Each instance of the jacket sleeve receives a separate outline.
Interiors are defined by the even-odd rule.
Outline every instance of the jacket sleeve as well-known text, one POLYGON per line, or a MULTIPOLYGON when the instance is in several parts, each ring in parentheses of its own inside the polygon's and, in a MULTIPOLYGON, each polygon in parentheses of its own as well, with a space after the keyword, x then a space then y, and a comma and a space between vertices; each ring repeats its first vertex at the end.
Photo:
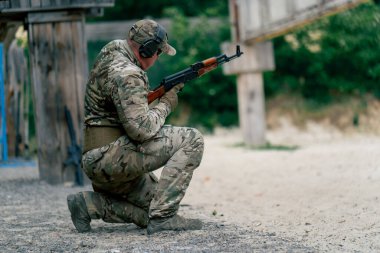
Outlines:
POLYGON ((112 99, 117 111, 118 116, 129 138, 138 142, 142 142, 151 138, 157 133, 164 124, 166 118, 170 112, 169 106, 164 103, 159 102, 155 107, 149 108, 147 100, 148 89, 148 85, 142 76, 138 74, 129 75, 116 77, 112 91, 112 99))

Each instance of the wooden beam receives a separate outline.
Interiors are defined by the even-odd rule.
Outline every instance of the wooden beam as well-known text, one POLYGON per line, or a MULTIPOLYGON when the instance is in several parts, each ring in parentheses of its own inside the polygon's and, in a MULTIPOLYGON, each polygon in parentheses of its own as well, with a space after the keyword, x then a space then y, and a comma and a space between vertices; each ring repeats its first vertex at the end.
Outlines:
POLYGON ((283 35, 291 32, 324 17, 331 16, 356 7, 361 4, 366 3, 371 1, 369 0, 357 0, 349 3, 331 7, 327 9, 314 8, 307 12, 302 13, 298 15, 294 15, 287 18, 271 24, 268 29, 262 30, 253 29, 251 30, 247 29, 244 42, 247 44, 252 44, 269 40, 283 35))
POLYGON ((50 23, 55 22, 74 21, 78 21, 82 20, 82 13, 78 12, 77 13, 73 12, 63 11, 58 11, 54 12, 35 12, 27 14, 27 18, 26 22, 29 23, 50 23))
POLYGON ((20 8, 21 7, 21 3, 19 2, 22 0, 14 0, 10 1, 10 8, 20 8))
POLYGON ((28 29, 29 39, 29 44, 32 76, 33 92, 34 96, 33 99, 35 107, 35 118, 38 143, 39 172, 40 178, 52 184, 58 184, 62 182, 62 165, 63 159, 60 153, 60 143, 56 136, 59 136, 58 112, 56 106, 55 101, 59 101, 60 97, 60 92, 57 83, 56 62, 54 58, 55 51, 54 44, 54 27, 50 24, 30 24, 28 29))
POLYGON ((30 2, 29 0, 19 0, 20 4, 20 8, 30 8, 31 7, 30 2))
POLYGON ((264 89, 262 73, 245 73, 238 75, 238 81, 237 79, 239 110, 239 118, 241 130, 242 130, 245 143, 250 146, 257 147, 263 146, 266 142, 266 136, 265 138, 266 130, 264 93, 264 89))
MULTIPOLYGON (((223 65, 223 70, 225 74, 238 74, 237 82, 238 92, 239 120, 244 139, 247 145, 257 147, 264 145, 266 142, 266 129, 265 106, 264 86, 263 81, 262 72, 272 70, 275 68, 273 49, 273 46, 271 42, 265 42, 252 45, 241 44, 241 50, 244 54, 239 58, 229 63, 223 65)), ((236 51, 236 43, 224 43, 222 46, 222 51, 228 55, 233 55, 236 51)))
MULTIPOLYGON (((83 121, 83 104, 84 92, 77 92, 82 89, 83 91, 84 83, 78 83, 85 79, 81 77, 85 74, 82 68, 76 68, 80 63, 84 61, 82 58, 76 58, 75 55, 78 49, 80 52, 84 46, 74 42, 79 39, 76 37, 84 37, 79 34, 80 30, 74 30, 72 26, 77 26, 79 22, 60 22, 56 24, 55 43, 56 50, 54 57, 58 61, 56 70, 57 76, 57 82, 60 92, 60 100, 56 102, 57 110, 62 113, 58 119, 60 127, 59 136, 56 137, 60 140, 60 154, 63 160, 67 159, 67 148, 70 144, 69 134, 65 117, 64 116, 64 106, 67 106, 71 113, 74 127, 76 131, 77 142, 78 144, 81 133, 81 125, 83 121), (79 48, 75 48, 74 44, 80 47, 79 48), (77 72, 80 77, 78 81, 77 72), (77 59, 80 62, 76 62, 77 59)), ((74 168, 63 168, 62 173, 64 183, 65 182, 71 182, 75 181, 75 172, 74 168)))
POLYGON ((9 8, 9 1, 7 0, 5 1, 0 1, 0 11, 5 8, 9 8))
MULTIPOLYGON (((258 72, 271 71, 275 69, 273 45, 271 41, 267 41, 251 45, 240 44, 241 50, 244 54, 236 60, 232 61, 227 64, 222 65, 224 74, 231 75, 229 74, 251 73, 258 72)), ((236 47, 237 43, 226 42, 222 44, 222 52, 228 55, 232 55, 236 53, 236 47)))
POLYGON ((41 0, 41 7, 51 6, 51 0, 41 0))
POLYGON ((77 9, 100 8, 109 7, 114 7, 114 0, 81 0, 83 1, 75 0, 12 0, 8 6, 8 8, 4 8, 0 11, 3 13, 17 13, 24 12, 47 11, 68 10, 77 9))
MULTIPOLYGON (((72 42, 72 51, 74 58, 75 67, 74 68, 75 72, 71 74, 75 76, 75 89, 74 91, 76 104, 77 103, 80 110, 76 110, 76 114, 72 114, 73 121, 78 123, 76 126, 81 130, 80 122, 84 121, 83 120, 84 112, 84 98, 86 83, 88 76, 88 65, 87 58, 88 60, 87 47, 87 41, 83 35, 85 30, 85 21, 79 22, 71 23, 71 28, 72 34, 74 34, 72 42)), ((82 143, 82 134, 77 134, 78 139, 78 143, 82 143)))
POLYGON ((31 6, 32 7, 41 7, 42 6, 41 3, 42 5, 41 1, 43 0, 30 0, 31 6))
POLYGON ((81 20, 75 20, 51 23, 29 23, 29 43, 32 71, 32 75, 38 145, 38 151, 40 178, 52 184, 58 184, 68 181, 73 181, 75 171, 71 168, 64 168, 63 163, 67 158, 67 148, 70 142, 66 121, 63 109, 65 105, 70 109, 72 116, 78 143, 81 139, 81 127, 83 120, 83 109, 84 87, 87 74, 86 42, 84 36, 84 13, 81 20))

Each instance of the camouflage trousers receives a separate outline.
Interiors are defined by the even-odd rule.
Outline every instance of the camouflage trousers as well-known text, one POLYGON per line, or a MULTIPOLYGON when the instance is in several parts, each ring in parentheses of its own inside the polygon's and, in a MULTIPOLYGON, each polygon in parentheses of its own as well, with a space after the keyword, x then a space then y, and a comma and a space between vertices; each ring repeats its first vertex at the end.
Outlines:
POLYGON ((91 218, 101 218, 107 222, 133 222, 141 226, 146 226, 148 218, 169 217, 175 215, 188 187, 194 171, 199 165, 202 158, 204 146, 203 137, 197 129, 184 127, 176 127, 165 125, 153 138, 143 143, 135 145, 124 135, 111 144, 86 152, 82 158, 82 166, 86 174, 92 181, 94 192, 82 192, 91 218), (159 181, 152 172, 162 167, 164 166, 159 181))

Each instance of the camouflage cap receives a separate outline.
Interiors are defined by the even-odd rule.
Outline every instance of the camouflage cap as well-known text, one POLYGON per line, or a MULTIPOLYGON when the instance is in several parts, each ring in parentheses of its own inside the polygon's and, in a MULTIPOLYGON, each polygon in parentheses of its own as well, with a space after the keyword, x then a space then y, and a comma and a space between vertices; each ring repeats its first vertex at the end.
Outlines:
POLYGON ((166 32, 164 28, 156 22, 152 20, 150 20, 144 19, 146 20, 141 20, 135 23, 130 30, 128 36, 128 38, 140 44, 140 45, 150 39, 155 39, 155 37, 158 33, 158 29, 162 29, 164 31, 165 35, 162 42, 161 43, 158 48, 162 50, 162 52, 163 52, 171 56, 175 55, 177 53, 176 52, 175 48, 168 44, 168 37, 166 32))

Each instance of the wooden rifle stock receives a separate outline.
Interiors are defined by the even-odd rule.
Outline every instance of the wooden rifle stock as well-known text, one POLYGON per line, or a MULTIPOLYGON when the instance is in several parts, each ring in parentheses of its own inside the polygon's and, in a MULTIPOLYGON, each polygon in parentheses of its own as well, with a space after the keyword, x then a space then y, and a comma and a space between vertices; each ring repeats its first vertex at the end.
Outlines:
POLYGON ((161 85, 162 86, 160 86, 156 89, 152 91, 151 90, 148 94, 148 104, 152 103, 152 102, 161 97, 165 94, 165 87, 161 85))

